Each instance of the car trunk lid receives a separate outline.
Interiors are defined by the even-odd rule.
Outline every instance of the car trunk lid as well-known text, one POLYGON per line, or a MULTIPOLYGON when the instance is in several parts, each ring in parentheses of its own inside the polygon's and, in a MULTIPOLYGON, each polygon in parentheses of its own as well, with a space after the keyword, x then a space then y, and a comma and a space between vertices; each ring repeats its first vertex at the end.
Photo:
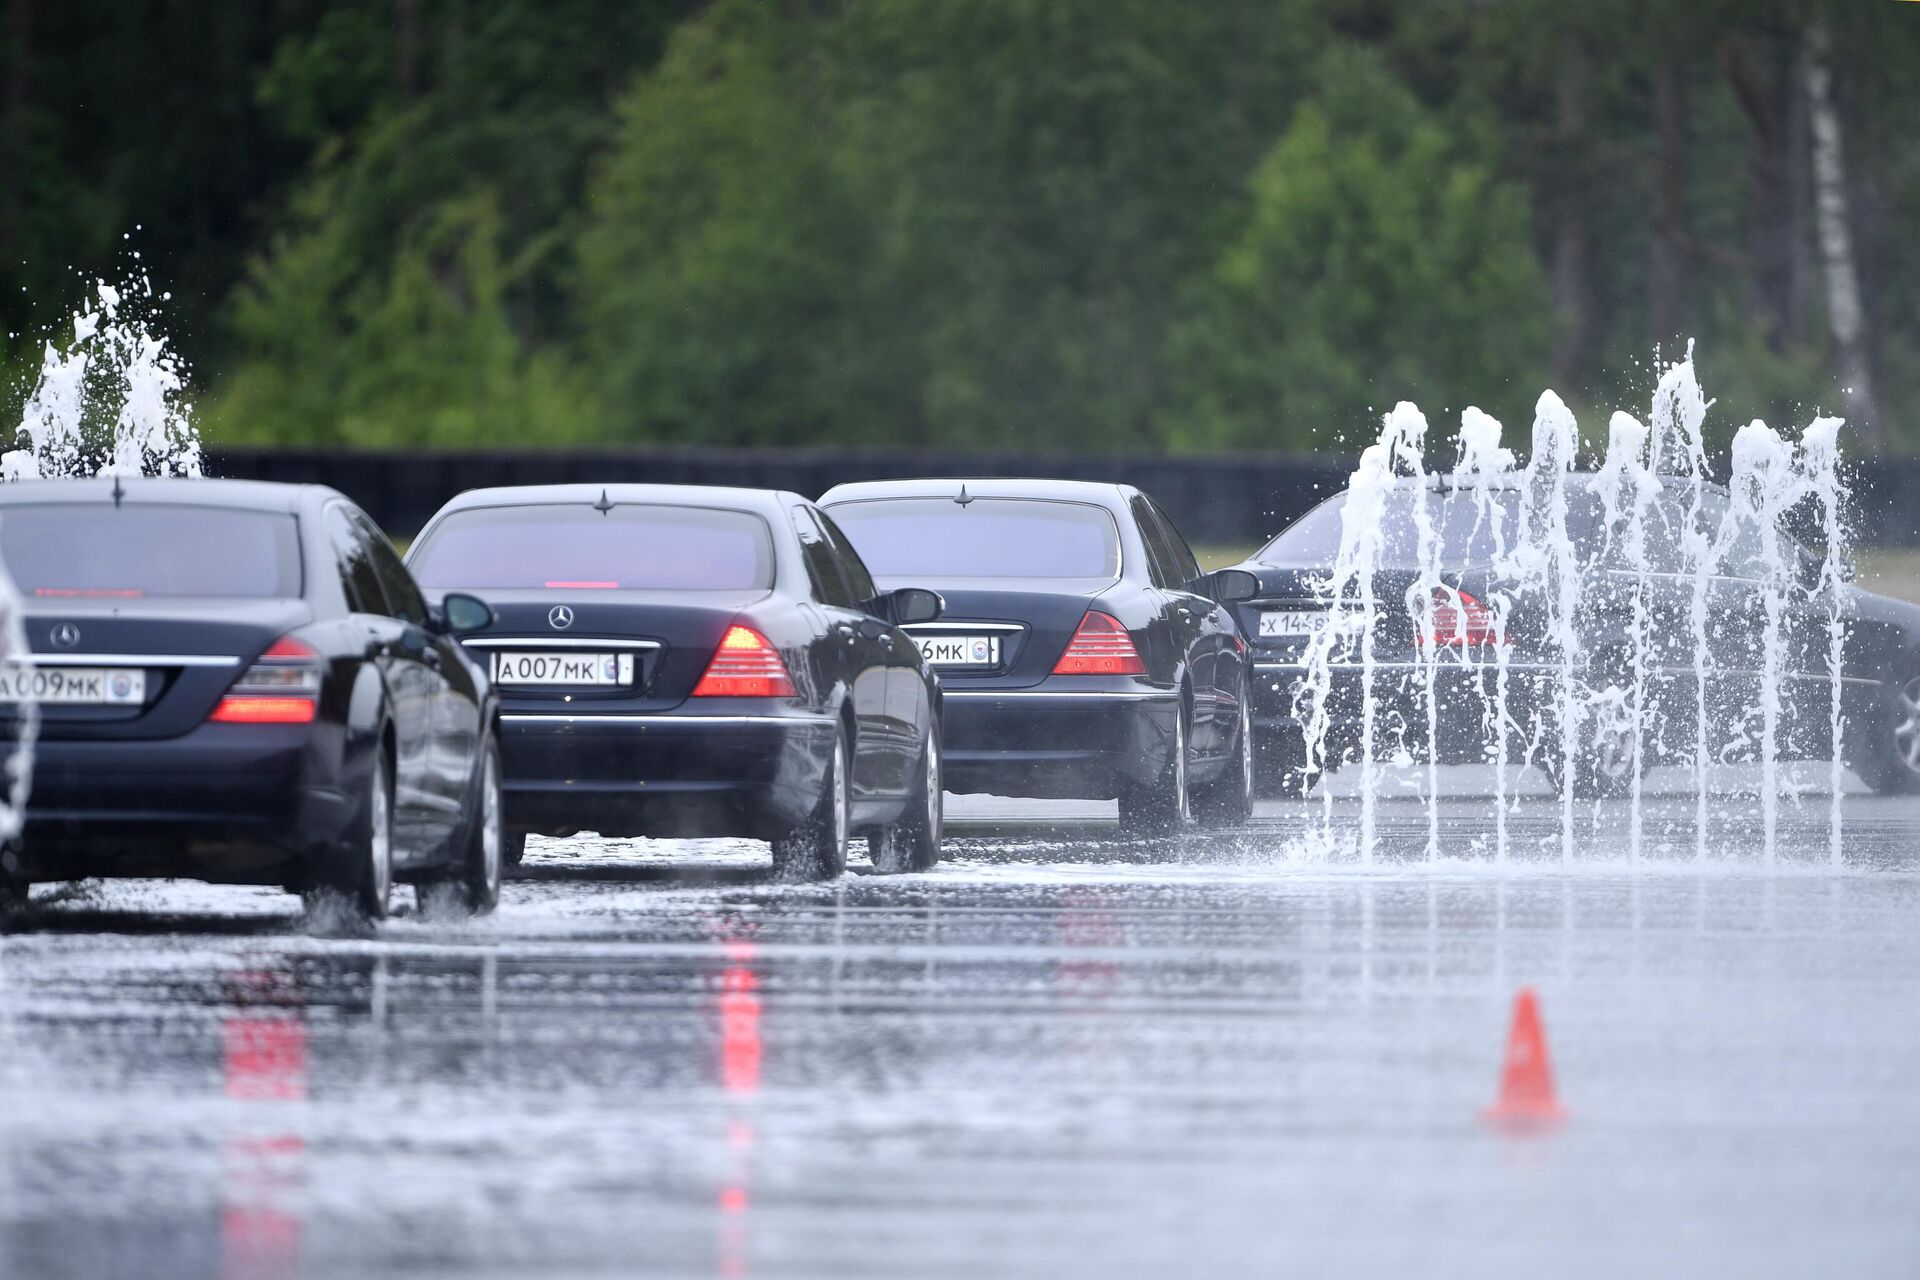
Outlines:
MULTIPOLYGON (((58 609, 38 605, 25 615, 22 625, 36 673, 49 678, 60 672, 61 695, 75 686, 88 695, 102 684, 130 700, 87 704, 48 700, 40 703, 41 735, 50 740, 100 738, 162 738, 182 735, 203 723, 234 680, 276 640, 312 621, 311 608, 299 600, 170 599, 62 602, 58 609), (102 679, 90 688, 83 680, 91 672, 102 679)), ((16 710, 5 705, 0 716, 12 717, 16 710)))

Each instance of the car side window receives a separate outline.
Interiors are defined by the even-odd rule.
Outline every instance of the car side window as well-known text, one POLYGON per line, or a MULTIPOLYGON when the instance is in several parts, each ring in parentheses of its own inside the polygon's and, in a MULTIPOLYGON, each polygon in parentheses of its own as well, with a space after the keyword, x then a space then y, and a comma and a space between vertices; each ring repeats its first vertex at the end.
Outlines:
POLYGON ((392 545, 364 513, 352 511, 351 518, 370 554, 372 566, 393 616, 422 627, 427 623, 428 613, 424 598, 392 545))
POLYGON ((1175 585, 1185 585, 1193 582, 1201 576, 1197 560, 1175 524, 1158 503, 1149 498, 1147 502, 1163 532, 1163 537, 1168 553, 1171 557, 1170 566, 1178 576, 1175 585))
POLYGON ((1144 496, 1137 495, 1131 499, 1130 508, 1134 521, 1148 552, 1151 581, 1157 586, 1167 589, 1176 585, 1174 566, 1151 507, 1144 496))
POLYGON ((857 604, 862 607, 875 600, 879 593, 869 572, 850 541, 826 512, 815 508, 814 512, 839 560, 842 572, 857 604))
POLYGON ((343 590, 351 611, 368 614, 387 614, 389 609, 381 583, 373 562, 370 549, 345 508, 336 504, 328 508, 326 514, 327 533, 334 552, 343 590))
POLYGON ((851 589, 844 578, 835 552, 813 510, 806 507, 794 507, 790 514, 799 540, 815 597, 823 603, 842 608, 855 608, 851 589))

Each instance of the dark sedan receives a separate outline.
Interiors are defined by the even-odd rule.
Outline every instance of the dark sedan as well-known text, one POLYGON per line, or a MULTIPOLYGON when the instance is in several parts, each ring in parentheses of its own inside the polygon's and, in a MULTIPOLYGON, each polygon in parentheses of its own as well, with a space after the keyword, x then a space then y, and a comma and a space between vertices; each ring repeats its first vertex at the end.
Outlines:
POLYGON ((821 499, 883 583, 914 582, 939 590, 948 603, 945 618, 908 627, 948 689, 948 784, 951 790, 1031 797, 1118 799, 1122 827, 1137 833, 1174 833, 1196 820, 1237 825, 1250 816, 1252 775, 1247 645, 1222 602, 1253 594, 1256 580, 1242 572, 1203 574, 1171 520, 1148 496, 1124 485, 1042 480, 919 480, 840 485, 821 499))
POLYGON ((510 860, 519 858, 527 833, 747 837, 771 841, 776 870, 788 879, 828 878, 843 871, 850 833, 865 832, 878 870, 926 869, 938 860, 942 820, 941 690, 901 624, 931 622, 942 606, 931 591, 877 589, 860 557, 812 503, 787 492, 681 486, 617 485, 490 489, 465 493, 437 513, 410 550, 410 563, 428 590, 482 589, 500 614, 497 625, 464 641, 491 666, 501 694, 510 860))
POLYGON ((40 726, 23 835, 0 856, 0 894, 17 904, 29 882, 101 876, 163 876, 281 886, 319 898, 339 898, 364 917, 384 916, 395 879, 421 883, 433 902, 484 912, 496 903, 501 850, 499 779, 491 687, 451 634, 492 620, 487 605, 462 595, 430 608, 391 545, 356 507, 332 489, 229 481, 118 479, 25 482, 0 487, 0 551, 22 597, 29 659, 0 669, 0 717, 17 718, 25 701, 38 705, 40 726))
MULTIPOLYGON (((1833 673, 1829 666, 1834 603, 1821 582, 1820 562, 1783 521, 1770 536, 1730 507, 1725 488, 1704 484, 1696 502, 1686 483, 1671 484, 1647 506, 1644 535, 1631 537, 1590 472, 1566 477, 1567 534, 1578 569, 1570 648, 1550 635, 1550 603, 1541 585, 1515 577, 1527 498, 1519 481, 1405 483, 1385 498, 1379 514, 1372 651, 1375 757, 1435 755, 1441 763, 1491 763, 1504 725, 1508 762, 1536 762, 1554 784, 1593 797, 1624 794, 1647 765, 1696 761, 1703 748, 1718 763, 1757 758, 1770 644, 1775 647, 1775 758, 1831 758, 1833 673), (1418 606, 1422 503, 1438 570, 1432 606, 1418 606), (1569 752, 1559 736, 1561 690, 1571 690, 1580 738, 1569 752), (1434 685, 1435 745, 1428 749, 1425 703, 1428 678, 1434 685), (1781 583, 1777 625, 1768 630, 1768 583, 1781 583), (1638 697, 1644 705, 1638 734, 1620 711, 1638 697), (1689 558, 1688 546, 1713 548, 1706 572, 1689 558)), ((1255 722, 1263 786, 1296 795, 1359 750, 1366 694, 1357 605, 1331 610, 1326 588, 1341 545, 1344 492, 1320 504, 1240 566, 1260 579, 1258 597, 1235 605, 1255 647, 1255 722), (1311 760, 1304 740, 1310 655, 1316 636, 1330 626, 1347 634, 1329 647, 1324 750, 1311 760)), ((1844 584, 1838 586, 1842 650, 1843 757, 1876 792, 1920 791, 1920 608, 1844 584)))

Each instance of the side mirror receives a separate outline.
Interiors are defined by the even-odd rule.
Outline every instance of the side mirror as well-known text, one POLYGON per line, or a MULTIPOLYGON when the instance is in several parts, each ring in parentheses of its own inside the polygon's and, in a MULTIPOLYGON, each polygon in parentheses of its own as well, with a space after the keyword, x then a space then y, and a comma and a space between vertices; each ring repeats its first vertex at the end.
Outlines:
POLYGON ((1240 602, 1252 599, 1260 593, 1261 587, 1259 578, 1249 571, 1234 569, 1222 569, 1210 575, 1209 589, 1204 594, 1215 601, 1224 604, 1240 602))
POLYGON ((454 592, 445 596, 439 609, 440 619, 446 632, 458 636, 483 630, 495 623, 496 615, 490 606, 476 596, 454 592))
POLYGON ((883 597, 887 606, 887 614, 895 625, 904 626, 935 621, 945 612, 945 601, 938 593, 926 589, 907 587, 894 590, 883 597))

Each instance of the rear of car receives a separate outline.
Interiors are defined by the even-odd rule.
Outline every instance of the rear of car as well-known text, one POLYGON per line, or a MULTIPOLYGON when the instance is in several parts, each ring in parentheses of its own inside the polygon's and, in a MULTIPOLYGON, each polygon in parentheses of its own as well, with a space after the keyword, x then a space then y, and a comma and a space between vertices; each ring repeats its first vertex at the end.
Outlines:
POLYGON ((0 497, 0 552, 24 602, 23 629, 30 654, 0 671, 0 718, 17 718, 25 701, 38 705, 39 727, 24 840, 12 872, 48 880, 88 875, 184 874, 219 880, 284 883, 298 874, 288 864, 341 830, 352 810, 335 777, 339 735, 327 722, 322 651, 309 637, 317 616, 305 593, 309 573, 296 506, 286 489, 205 481, 137 482, 132 493, 115 496, 120 482, 90 481, 23 484, 0 497))
MULTIPOLYGON (((1488 759, 1499 678, 1508 681, 1504 705, 1517 737, 1549 724, 1563 657, 1549 634, 1549 598, 1540 583, 1519 580, 1512 552, 1544 541, 1523 535, 1525 492, 1515 483, 1459 486, 1436 480, 1388 494, 1380 515, 1373 581, 1376 611, 1371 650, 1376 731, 1417 752, 1425 752, 1425 680, 1434 678, 1441 762, 1476 762, 1488 759), (1426 565, 1441 585, 1422 609, 1422 510, 1435 557, 1426 565), (1494 616, 1495 586, 1510 602, 1507 618, 1494 616)), ((1697 580, 1683 552, 1689 518, 1717 533, 1724 495, 1710 489, 1698 514, 1672 495, 1654 501, 1636 562, 1630 564, 1619 511, 1609 512, 1590 474, 1576 473, 1565 482, 1566 528, 1575 571, 1584 579, 1573 626, 1575 678, 1591 695, 1626 682, 1632 597, 1644 584, 1649 628, 1646 685, 1656 756, 1692 750, 1696 681, 1689 619, 1697 580)), ((1336 761, 1354 746, 1362 719, 1364 666, 1355 587, 1342 608, 1331 608, 1327 587, 1339 556, 1346 493, 1320 504, 1239 567, 1259 577, 1261 592, 1235 608, 1255 647, 1257 728, 1281 760, 1296 756, 1304 708, 1297 702, 1315 637, 1331 626, 1346 632, 1332 647, 1328 759, 1336 761)), ((1758 600, 1738 540, 1725 550, 1723 567, 1701 584, 1709 622, 1708 654, 1715 676, 1708 688, 1722 719, 1737 716, 1750 697, 1759 660, 1753 610, 1758 600)))
POLYGON ((487 667, 500 693, 506 823, 512 832, 564 835, 587 829, 610 835, 733 835, 772 839, 804 820, 820 791, 820 760, 830 755, 835 722, 816 700, 804 656, 810 640, 776 593, 782 547, 774 532, 775 507, 744 492, 626 485, 612 491, 580 486, 476 491, 458 498, 435 516, 409 551, 409 564, 428 593, 475 590, 495 608, 496 623, 462 641, 487 667))
POLYGON ((1126 567, 1136 549, 1116 487, 1062 482, 914 482, 840 485, 820 500, 884 588, 912 583, 938 591, 947 603, 940 621, 906 627, 945 689, 946 786, 952 791, 1055 798, 1113 798, 1129 783, 1151 784, 1166 756, 1179 694, 1167 671, 1149 666, 1155 655, 1126 567))

